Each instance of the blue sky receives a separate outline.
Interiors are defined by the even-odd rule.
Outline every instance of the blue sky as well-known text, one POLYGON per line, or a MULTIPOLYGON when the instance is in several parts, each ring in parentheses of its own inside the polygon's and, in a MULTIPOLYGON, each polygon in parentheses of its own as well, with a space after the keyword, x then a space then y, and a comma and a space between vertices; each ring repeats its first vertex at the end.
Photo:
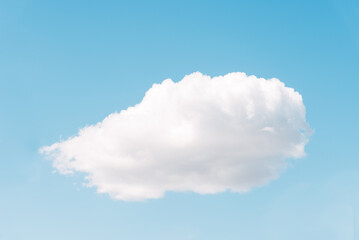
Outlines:
POLYGON ((207 239, 359 239, 359 198, 358 127, 359 23, 359 4, 354 1, 158 1, 0 1, 0 239, 207 239), (53 172, 52 163, 38 152, 39 148, 76 134, 79 128, 102 121, 108 115, 139 103, 153 83, 159 83, 168 78, 178 81, 195 70, 214 77, 237 71, 266 78, 276 77, 302 95, 307 111, 307 120, 315 131, 306 147, 307 157, 290 161, 289 166, 278 179, 244 194, 226 192, 212 195, 169 192, 163 198, 141 202, 116 201, 103 194, 97 194, 95 189, 82 187, 83 179, 81 175, 65 176, 53 172))

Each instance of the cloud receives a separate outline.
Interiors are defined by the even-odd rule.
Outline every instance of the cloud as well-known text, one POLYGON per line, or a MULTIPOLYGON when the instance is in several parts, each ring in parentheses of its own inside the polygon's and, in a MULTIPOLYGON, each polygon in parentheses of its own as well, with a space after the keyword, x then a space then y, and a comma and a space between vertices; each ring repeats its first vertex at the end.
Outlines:
POLYGON ((186 76, 180 81, 175 83, 170 79, 166 79, 160 84, 154 84, 146 93, 141 103, 120 112, 111 114, 101 122, 81 129, 77 135, 65 140, 44 147, 39 151, 51 157, 54 166, 61 174, 69 174, 78 172, 85 173, 88 185, 96 187, 99 193, 108 193, 112 198, 128 201, 136 201, 162 197, 166 191, 175 191, 179 192, 190 191, 202 194, 218 193, 229 190, 235 192, 245 192, 256 186, 261 186, 276 178, 285 167, 287 158, 299 158, 305 155, 304 148, 311 130, 305 120, 305 107, 300 94, 277 79, 266 79, 248 76, 244 73, 230 73, 224 76, 210 77, 197 72, 186 76))

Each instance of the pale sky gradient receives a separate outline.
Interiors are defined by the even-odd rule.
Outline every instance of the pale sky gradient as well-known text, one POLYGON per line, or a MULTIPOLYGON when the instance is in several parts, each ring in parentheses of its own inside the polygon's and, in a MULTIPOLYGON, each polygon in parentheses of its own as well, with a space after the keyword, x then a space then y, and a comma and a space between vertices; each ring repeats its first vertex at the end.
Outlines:
POLYGON ((143 239, 166 240, 171 239, 236 240, 240 239, 257 240, 319 240, 358 240, 359 178, 358 146, 359 98, 359 9, 358 2, 350 0, 336 1, 143 1, 90 1, 0 0, 0 239, 9 240, 27 239, 45 240, 143 239), (83 187, 85 173, 76 173, 72 176, 58 173, 50 161, 38 152, 40 148, 66 139, 78 133, 79 129, 101 122, 108 116, 141 102, 148 89, 168 78, 177 83, 186 75, 197 71, 212 77, 234 72, 242 72, 267 79, 276 78, 302 95, 306 111, 306 120, 314 131, 305 149, 306 157, 288 160, 286 169, 280 173, 280 177, 243 194, 228 192, 203 195, 191 192, 168 192, 160 198, 136 202, 115 200, 106 194, 97 194, 95 188, 83 187))

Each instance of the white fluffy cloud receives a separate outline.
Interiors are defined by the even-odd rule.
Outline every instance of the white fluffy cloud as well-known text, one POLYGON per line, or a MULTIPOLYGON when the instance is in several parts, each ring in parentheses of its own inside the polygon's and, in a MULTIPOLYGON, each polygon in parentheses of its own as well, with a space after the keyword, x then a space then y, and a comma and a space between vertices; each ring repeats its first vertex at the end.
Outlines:
POLYGON ((198 72, 189 75, 176 83, 169 79, 165 80, 160 84, 154 84, 147 92, 141 103, 120 112, 111 114, 100 123, 81 129, 77 135, 49 146, 43 147, 40 151, 50 156, 56 169, 63 174, 78 172, 86 173, 89 186, 96 186, 98 192, 108 194, 113 198, 128 201, 134 201, 162 197, 166 191, 190 191, 203 194, 222 192, 228 190, 236 192, 245 192, 256 186, 260 186, 277 177, 279 172, 286 167, 286 158, 297 158, 305 155, 304 148, 308 140, 309 127, 305 119, 305 107, 300 94, 277 79, 265 79, 240 73, 233 73, 212 78, 198 72))

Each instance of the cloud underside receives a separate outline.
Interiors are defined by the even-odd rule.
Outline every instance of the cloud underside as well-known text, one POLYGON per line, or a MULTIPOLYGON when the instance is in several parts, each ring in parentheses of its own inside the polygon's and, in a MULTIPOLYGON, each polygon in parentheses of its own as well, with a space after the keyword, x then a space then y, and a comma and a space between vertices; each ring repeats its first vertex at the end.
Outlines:
POLYGON ((300 94, 277 79, 265 79, 240 73, 233 73, 212 78, 197 72, 189 75, 177 83, 169 79, 165 80, 160 84, 154 84, 147 92, 141 103, 120 112, 111 114, 101 122, 81 129, 77 135, 49 146, 44 147, 40 150, 53 160, 53 165, 61 174, 69 174, 78 172, 85 173, 87 184, 96 187, 99 193, 108 193, 112 198, 128 201, 138 201, 162 197, 166 191, 175 191, 179 192, 190 191, 202 194, 218 193, 229 190, 235 192, 245 192, 256 186, 260 186, 277 177, 286 165, 286 159, 305 156, 304 149, 310 129, 305 119, 305 107, 300 94))

